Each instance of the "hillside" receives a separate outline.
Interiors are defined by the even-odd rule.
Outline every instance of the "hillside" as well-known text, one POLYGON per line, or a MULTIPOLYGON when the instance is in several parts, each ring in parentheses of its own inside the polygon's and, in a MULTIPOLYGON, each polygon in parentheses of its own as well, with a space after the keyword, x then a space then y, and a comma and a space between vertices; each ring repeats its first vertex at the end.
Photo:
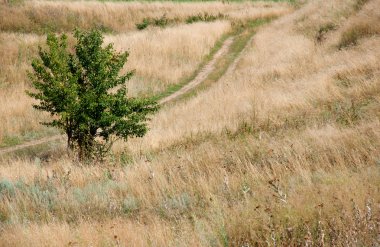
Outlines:
MULTIPOLYGON (((245 33, 233 34, 237 24, 247 22, 255 13, 260 17, 279 17, 271 22, 255 28, 242 50, 214 80, 209 78, 183 97, 166 103, 153 118, 147 136, 117 143, 106 162, 97 164, 82 164, 66 156, 63 145, 41 146, 39 151, 5 156, 0 161, 0 246, 376 246, 380 244, 380 19, 379 0, 311 0, 293 5, 282 3, 167 3, 142 4, 138 3, 110 3, 108 10, 121 11, 115 4, 129 8, 161 8, 166 5, 168 16, 184 18, 193 7, 196 14, 203 8, 213 13, 228 13, 230 18, 213 22, 188 24, 181 21, 165 28, 151 27, 142 31, 132 30, 134 25, 117 23, 106 37, 107 42, 114 42, 118 50, 130 49, 131 59, 127 64, 136 69, 145 80, 141 89, 135 81, 130 82, 135 94, 163 93, 169 86, 191 77, 217 46, 217 42, 232 34, 235 40, 245 33), (152 90, 143 92, 148 86, 152 90)), ((33 102, 22 93, 29 85, 24 71, 29 67, 29 58, 36 54, 36 44, 41 43, 44 36, 39 29, 42 22, 24 20, 0 24, 0 52, 3 64, 0 68, 1 85, 8 83, 0 93, 1 138, 22 136, 31 131, 47 136, 58 132, 39 128, 38 121, 49 116, 34 113, 28 106, 33 102), (27 32, 19 33, 23 25, 29 25, 27 32)), ((66 10, 86 11, 81 2, 30 2, 11 11, 39 10, 64 5, 66 10)), ((89 2, 88 8, 99 3, 89 2)))

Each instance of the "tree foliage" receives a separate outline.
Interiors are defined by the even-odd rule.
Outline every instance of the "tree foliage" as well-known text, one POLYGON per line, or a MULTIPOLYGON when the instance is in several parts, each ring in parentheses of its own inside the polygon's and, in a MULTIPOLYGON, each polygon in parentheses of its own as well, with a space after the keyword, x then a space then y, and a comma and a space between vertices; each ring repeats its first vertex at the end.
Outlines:
POLYGON ((97 156, 102 157, 109 149, 115 140, 119 138, 126 140, 131 136, 142 137, 147 131, 147 122, 151 113, 157 111, 158 107, 157 103, 149 99, 127 97, 127 91, 125 83, 132 76, 133 72, 120 75, 121 70, 126 62, 129 54, 127 52, 117 53, 111 44, 103 47, 103 38, 100 32, 95 30, 86 32, 77 30, 73 33, 77 43, 72 49, 68 48, 67 35, 57 36, 53 34, 47 35, 47 47, 46 51, 39 47, 39 58, 34 59, 32 63, 33 71, 28 74, 35 90, 26 92, 40 102, 33 107, 39 110, 49 112, 53 117, 52 121, 42 123, 46 125, 57 127, 65 131, 67 138, 68 149, 78 151, 79 159, 90 158, 97 156))

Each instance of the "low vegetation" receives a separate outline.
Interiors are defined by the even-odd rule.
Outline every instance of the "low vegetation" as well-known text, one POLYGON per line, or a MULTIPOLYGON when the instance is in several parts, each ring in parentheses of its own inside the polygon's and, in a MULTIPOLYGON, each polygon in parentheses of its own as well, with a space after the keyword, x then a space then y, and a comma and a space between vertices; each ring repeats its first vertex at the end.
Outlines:
POLYGON ((162 28, 166 26, 171 23, 178 23, 179 21, 175 19, 168 19, 165 14, 159 18, 144 18, 142 22, 136 24, 136 28, 139 30, 142 30, 146 28, 150 25, 157 26, 162 28))
POLYGON ((216 14, 218 15, 214 15, 207 13, 202 13, 204 14, 199 13, 199 14, 191 16, 190 15, 187 19, 186 17, 186 23, 190 24, 196 22, 201 22, 199 21, 206 22, 213 22, 211 21, 226 19, 228 16, 221 13, 216 14))
MULTIPOLYGON (((181 20, 177 18, 171 19, 167 18, 165 13, 164 15, 158 18, 144 18, 141 23, 136 23, 136 27, 138 30, 142 30, 148 27, 149 26, 154 26, 163 28, 170 24, 177 24, 181 22, 181 20)), ((213 15, 206 12, 202 14, 200 12, 199 14, 190 16, 185 19, 185 23, 190 24, 197 22, 212 22, 218 20, 222 20, 227 19, 228 16, 221 13, 216 14, 218 15, 213 15)))

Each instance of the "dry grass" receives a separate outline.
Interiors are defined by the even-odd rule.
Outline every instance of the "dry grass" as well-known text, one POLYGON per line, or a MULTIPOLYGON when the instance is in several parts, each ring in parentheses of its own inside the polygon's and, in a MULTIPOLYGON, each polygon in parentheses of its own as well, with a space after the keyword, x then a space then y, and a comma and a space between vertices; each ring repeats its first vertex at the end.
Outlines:
MULTIPOLYGON (((116 147, 108 162, 98 166, 80 165, 63 156, 52 157, 48 161, 18 159, 4 160, 0 168, 0 196, 0 220, 5 223, 0 236, 0 243, 5 246, 33 246, 43 243, 47 245, 114 246, 129 244, 135 246, 316 246, 375 246, 379 244, 380 163, 380 39, 376 35, 364 38, 357 45, 341 50, 337 49, 340 38, 358 16, 354 2, 337 0, 330 4, 321 1, 312 1, 293 13, 283 17, 259 31, 233 71, 229 71, 220 81, 184 101, 164 107, 152 121, 151 130, 146 137, 116 147), (338 26, 329 32, 322 43, 316 43, 310 31, 316 32, 325 22, 333 22, 338 26), (332 13, 351 13, 340 21, 332 13)), ((361 7, 360 14, 370 14, 370 7, 380 4, 378 0, 372 0, 361 7)))
POLYGON ((113 42, 118 50, 130 50, 130 57, 127 68, 136 70, 136 76, 128 83, 130 95, 150 95, 165 90, 167 86, 182 82, 194 72, 202 61, 209 53, 221 36, 230 31, 230 21, 173 26, 164 29, 154 28, 140 32, 135 31, 123 32, 134 28, 135 23, 146 17, 157 17, 167 13, 167 18, 176 18, 183 19, 190 15, 205 11, 210 13, 227 12, 234 16, 235 11, 244 12, 244 16, 237 18, 255 18, 280 15, 289 11, 289 7, 285 4, 248 3, 240 4, 206 3, 144 3, 132 2, 128 3, 100 2, 28 1, 22 4, 14 5, 2 4, 0 10, 0 30, 9 31, 0 33, 0 89, 0 102, 2 106, 0 110, 0 118, 2 122, 0 129, 0 145, 14 144, 36 136, 48 134, 50 130, 42 127, 38 124, 45 116, 31 109, 32 99, 25 95, 25 90, 30 88, 26 71, 30 69, 31 59, 37 56, 37 46, 44 44, 44 35, 15 33, 13 32, 42 32, 47 30, 66 31, 71 31, 78 26, 84 28, 103 27, 104 31, 108 28, 120 33, 106 36, 106 41, 113 42))
MULTIPOLYGON (((127 63, 128 69, 136 69, 136 76, 128 83, 130 95, 143 94, 152 94, 166 89, 168 85, 179 83, 185 78, 190 76, 214 46, 217 40, 230 30, 230 24, 226 22, 215 22, 213 23, 199 23, 190 25, 173 27, 162 30, 151 30, 114 35, 107 35, 106 42, 114 42, 116 50, 130 50, 130 57, 127 63)), ((37 56, 37 47, 45 42, 43 36, 27 34, 0 33, 0 41, 1 64, 0 69, 0 85, 2 89, 0 93, 0 119, 4 119, 0 128, 0 142, 6 138, 19 135, 26 135, 31 132, 42 131, 39 123, 45 117, 31 108, 32 100, 24 92, 30 87, 27 77, 27 71, 31 69, 31 59, 37 56)))
POLYGON ((0 105, 0 117, 1 121, 0 132, 0 142, 8 136, 25 134, 41 128, 39 122, 43 120, 43 115, 33 110, 31 106, 33 100, 26 96, 25 92, 29 87, 27 80, 27 72, 30 68, 31 59, 37 54, 37 45, 42 43, 43 38, 39 36, 30 34, 18 34, 0 33, 0 105))
POLYGON ((230 3, 226 4, 221 2, 197 3, 184 3, 162 2, 149 3, 133 2, 128 3, 89 1, 68 2, 62 1, 28 1, 23 4, 14 6, 10 5, 3 5, 0 9, 0 30, 14 32, 14 31, 27 32, 42 32, 47 30, 58 31, 72 31, 75 27, 79 27, 89 29, 94 27, 101 28, 106 31, 123 32, 130 30, 135 29, 135 24, 140 22, 145 18, 159 18, 165 14, 167 18, 175 18, 182 22, 189 16, 205 12, 215 15, 219 13, 230 15, 234 19, 254 18, 274 16, 289 12, 289 8, 287 4, 269 3, 230 3))
POLYGON ((163 91, 170 85, 176 84, 182 81, 191 75, 201 62, 214 46, 217 40, 223 35, 229 32, 231 28, 229 22, 223 21, 224 22, 204 23, 199 23, 191 25, 182 25, 161 30, 148 30, 140 32, 132 32, 124 34, 112 35, 108 35, 105 40, 106 43, 114 43, 117 50, 129 50, 130 56, 127 65, 128 69, 136 69, 136 74, 128 84, 129 92, 133 95, 144 93, 152 94, 163 91))
MULTIPOLYGON (((219 133, 226 129, 236 130, 242 121, 254 121, 254 125, 260 126, 269 121, 274 124, 280 124, 298 114, 306 114, 318 112, 317 104, 328 104, 334 101, 356 101, 370 96, 373 92, 377 92, 379 83, 378 70, 380 63, 378 58, 380 53, 379 38, 374 37, 356 49, 339 52, 335 51, 336 44, 330 46, 328 41, 325 46, 318 45, 302 33, 293 31, 294 23, 306 15, 305 9, 316 15, 315 11, 327 10, 316 4, 310 4, 297 12, 297 15, 292 15, 277 21, 271 26, 261 31, 254 40, 252 47, 239 63, 236 71, 227 75, 217 84, 188 101, 176 104, 161 111, 153 121, 151 130, 139 145, 133 144, 133 147, 160 147, 170 145, 173 141, 199 133, 219 133), (343 89, 338 85, 336 77, 345 73, 349 75, 355 70, 361 75, 360 79, 347 89, 343 89), (206 104, 208 109, 202 110, 206 104)), ((343 29, 336 33, 343 33, 343 29)))
MULTIPOLYGON (((380 34, 380 11, 376 7, 376 2, 371 2, 362 7, 359 8, 363 8, 355 17, 351 19, 349 23, 346 24, 346 28, 342 34, 339 44, 339 47, 342 48, 352 45, 357 45, 360 40, 367 37, 375 36, 380 34)), ((363 1, 359 1, 360 3, 363 1)))

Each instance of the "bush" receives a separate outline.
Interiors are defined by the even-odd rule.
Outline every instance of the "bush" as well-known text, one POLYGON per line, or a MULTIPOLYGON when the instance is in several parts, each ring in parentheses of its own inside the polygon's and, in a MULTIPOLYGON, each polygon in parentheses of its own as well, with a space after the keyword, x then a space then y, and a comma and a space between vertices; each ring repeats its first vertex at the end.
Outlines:
POLYGON ((166 26, 170 23, 174 21, 172 20, 167 18, 165 14, 159 18, 153 18, 153 25, 157 26, 162 27, 162 28, 166 26))
POLYGON ((139 30, 143 30, 143 29, 147 28, 150 23, 150 20, 148 18, 144 18, 142 22, 143 23, 139 23, 135 24, 137 29, 139 30))
POLYGON ((178 20, 176 19, 171 19, 167 18, 165 14, 159 18, 144 18, 142 22, 140 23, 135 24, 137 29, 140 30, 146 29, 149 25, 157 26, 163 28, 172 23, 178 22, 178 20))

